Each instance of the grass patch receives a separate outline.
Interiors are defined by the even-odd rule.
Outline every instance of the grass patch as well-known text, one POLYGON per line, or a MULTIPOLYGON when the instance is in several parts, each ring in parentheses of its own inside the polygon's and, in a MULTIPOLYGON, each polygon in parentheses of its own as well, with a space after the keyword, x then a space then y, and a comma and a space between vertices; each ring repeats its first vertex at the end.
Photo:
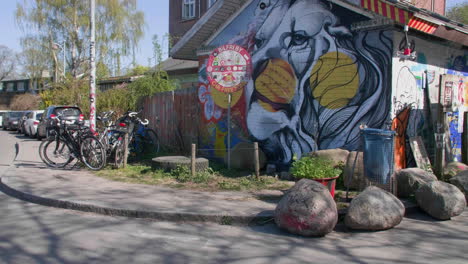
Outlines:
POLYGON ((142 163, 129 165, 125 168, 119 169, 113 169, 109 167, 96 172, 97 176, 116 181, 131 183, 155 185, 161 185, 175 188, 211 191, 242 191, 271 190, 283 190, 291 188, 291 184, 287 182, 281 181, 273 177, 263 175, 258 178, 245 171, 239 170, 229 170, 216 163, 211 167, 205 171, 199 172, 194 176, 192 176, 189 169, 183 166, 179 166, 175 169, 168 172, 161 170, 153 170, 148 163, 142 163))

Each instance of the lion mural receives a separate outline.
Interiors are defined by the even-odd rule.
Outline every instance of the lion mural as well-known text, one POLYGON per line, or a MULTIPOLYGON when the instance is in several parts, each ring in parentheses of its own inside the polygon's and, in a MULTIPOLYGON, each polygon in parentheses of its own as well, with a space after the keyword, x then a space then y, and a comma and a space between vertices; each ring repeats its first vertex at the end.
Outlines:
POLYGON ((335 14, 328 2, 316 0, 273 0, 259 1, 256 12, 257 18, 254 39, 255 47, 252 53, 254 67, 252 79, 245 88, 246 112, 246 120, 249 133, 262 144, 262 148, 270 160, 280 164, 289 164, 294 154, 299 157, 304 153, 320 149, 336 148, 355 149, 359 148, 359 125, 363 124, 375 128, 382 128, 389 120, 390 92, 388 76, 392 47, 391 37, 386 32, 378 31, 354 34, 345 26, 340 24, 339 14, 335 14))

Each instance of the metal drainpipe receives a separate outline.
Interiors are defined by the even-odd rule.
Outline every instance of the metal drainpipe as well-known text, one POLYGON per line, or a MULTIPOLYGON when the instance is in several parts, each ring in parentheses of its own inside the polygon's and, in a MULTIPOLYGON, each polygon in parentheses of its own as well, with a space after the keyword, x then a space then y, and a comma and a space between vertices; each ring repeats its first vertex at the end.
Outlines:
POLYGON ((201 1, 203 0, 198 0, 199 8, 199 13, 198 18, 202 17, 201 16, 201 1))

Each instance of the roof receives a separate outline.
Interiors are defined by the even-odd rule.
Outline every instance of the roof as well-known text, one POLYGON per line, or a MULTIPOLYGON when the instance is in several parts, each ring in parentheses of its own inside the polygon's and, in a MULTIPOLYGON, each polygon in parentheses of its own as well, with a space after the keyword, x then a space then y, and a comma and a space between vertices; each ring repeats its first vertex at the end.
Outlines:
POLYGON ((139 78, 143 76, 144 75, 141 75, 137 76, 120 76, 110 77, 98 80, 98 84, 102 84, 119 83, 125 83, 132 82, 139 78))
POLYGON ((162 69, 167 72, 169 72, 179 70, 191 69, 196 68, 198 69, 198 61, 188 60, 182 60, 171 58, 167 59, 161 63, 162 69))
MULTIPOLYGON (((204 43, 219 31, 225 24, 230 23, 232 17, 242 10, 251 0, 218 0, 194 25, 177 43, 171 50, 170 56, 177 59, 192 60, 197 59, 197 50, 204 48, 204 43)), ((395 0, 375 0, 400 9, 411 16, 434 26, 434 31, 428 32, 412 26, 412 30, 418 30, 428 34, 468 46, 468 28, 467 26, 440 15, 427 10, 414 7, 413 5, 395 0)), ((368 16, 374 13, 384 16, 384 14, 376 10, 372 7, 365 8, 367 0, 327 0, 329 1, 368 16), (362 3, 359 5, 354 3, 362 3)))
POLYGON ((233 15, 240 10, 246 2, 251 2, 248 0, 217 0, 213 6, 208 9, 208 10, 176 44, 171 50, 170 54, 172 58, 179 59, 192 60, 197 59, 196 50, 201 47, 204 42, 208 39, 233 15))

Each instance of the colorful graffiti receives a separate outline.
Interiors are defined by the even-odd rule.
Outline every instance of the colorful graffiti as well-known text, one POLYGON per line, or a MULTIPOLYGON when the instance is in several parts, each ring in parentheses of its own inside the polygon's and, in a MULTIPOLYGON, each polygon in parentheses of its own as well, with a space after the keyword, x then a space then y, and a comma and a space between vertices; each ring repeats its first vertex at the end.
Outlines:
POLYGON ((461 162, 462 160, 462 155, 461 146, 462 148, 461 134, 458 129, 459 123, 459 113, 457 112, 449 112, 445 115, 447 115, 447 125, 450 135, 449 133, 450 141, 450 145, 449 149, 451 157, 448 157, 447 160, 452 161, 457 161, 461 162))
MULTIPOLYGON (((384 31, 354 32, 349 31, 349 17, 365 19, 356 14, 325 1, 317 0, 271 0, 269 1, 255 1, 243 12, 251 14, 249 24, 237 30, 238 34, 231 34, 229 43, 241 45, 248 48, 253 60, 253 75, 233 109, 234 122, 243 135, 243 139, 258 141, 270 162, 280 165, 288 165, 294 155, 300 156, 304 153, 320 149, 339 148, 354 150, 360 146, 359 125, 363 124, 373 128, 381 128, 389 122, 391 88, 388 73, 393 46, 391 33, 384 31)), ((206 80, 201 77, 199 97, 201 102, 205 104, 205 119, 216 123, 218 119, 211 118, 211 99, 225 114, 225 109, 217 102, 213 91, 207 93, 206 80)), ((236 23, 232 23, 224 32, 236 32, 236 23)), ((213 41, 211 45, 221 44, 219 38, 213 41)), ((226 33, 221 33, 225 42, 227 37, 226 33)), ((238 16, 247 18, 242 14, 238 16)))

